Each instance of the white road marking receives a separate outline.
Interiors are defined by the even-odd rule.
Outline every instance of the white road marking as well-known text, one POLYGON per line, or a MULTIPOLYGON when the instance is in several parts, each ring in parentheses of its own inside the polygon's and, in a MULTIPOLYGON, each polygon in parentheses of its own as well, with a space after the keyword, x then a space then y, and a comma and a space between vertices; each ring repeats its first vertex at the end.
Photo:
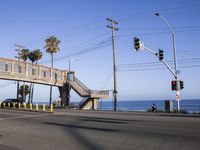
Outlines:
MULTIPOLYGON (((1 111, 0 114, 13 114, 11 115, 15 114, 12 112, 5 112, 1 111)), ((18 114, 16 112, 15 115, 20 115, 22 114, 18 114)))
POLYGON ((52 114, 43 114, 41 115, 27 115, 19 116, 4 118, 0 118, 0 121, 7 120, 21 119, 26 118, 40 117, 48 116, 52 114))

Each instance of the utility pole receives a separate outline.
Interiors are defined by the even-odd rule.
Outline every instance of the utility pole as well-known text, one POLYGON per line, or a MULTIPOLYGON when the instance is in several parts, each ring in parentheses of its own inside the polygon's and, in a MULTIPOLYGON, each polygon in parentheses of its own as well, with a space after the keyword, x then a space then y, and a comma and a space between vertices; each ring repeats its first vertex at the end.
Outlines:
MULTIPOLYGON (((21 50, 26 47, 19 45, 15 44, 16 49, 14 50, 18 52, 17 56, 14 56, 19 59, 17 60, 20 61, 21 54, 21 50)), ((17 81, 17 100, 19 100, 19 81, 17 81)), ((19 73, 19 62, 18 63, 18 68, 17 69, 19 73)))
POLYGON ((115 25, 119 23, 111 19, 107 18, 105 19, 110 22, 110 23, 111 24, 106 26, 112 30, 112 41, 113 55, 113 67, 114 81, 114 88, 113 92, 114 100, 114 111, 116 111, 117 105, 117 95, 118 91, 117 93, 116 80, 116 53, 114 39, 114 31, 120 30, 117 28, 115 28, 115 25))

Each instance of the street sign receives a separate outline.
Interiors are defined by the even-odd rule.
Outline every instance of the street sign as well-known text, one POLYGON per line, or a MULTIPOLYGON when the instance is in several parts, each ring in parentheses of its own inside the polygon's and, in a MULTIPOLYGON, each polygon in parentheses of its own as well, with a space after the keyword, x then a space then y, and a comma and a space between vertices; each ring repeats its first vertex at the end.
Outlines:
POLYGON ((180 74, 180 70, 176 70, 176 74, 180 74))
POLYGON ((177 91, 176 94, 176 101, 181 101, 181 98, 180 91, 177 91))

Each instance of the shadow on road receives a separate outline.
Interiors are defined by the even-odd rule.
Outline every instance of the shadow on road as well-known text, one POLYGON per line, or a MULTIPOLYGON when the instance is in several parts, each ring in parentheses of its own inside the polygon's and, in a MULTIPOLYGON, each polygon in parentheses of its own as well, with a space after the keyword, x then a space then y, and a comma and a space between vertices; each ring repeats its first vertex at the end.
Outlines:
POLYGON ((97 122, 101 123, 105 123, 120 124, 126 124, 129 123, 125 120, 116 119, 106 118, 102 118, 88 117, 80 117, 80 120, 83 121, 97 122))
POLYGON ((118 130, 105 128, 92 127, 86 126, 82 126, 80 125, 81 121, 74 121, 69 124, 57 123, 50 122, 46 122, 43 124, 50 125, 59 127, 63 127, 64 131, 65 131, 72 136, 71 137, 75 139, 75 143, 72 143, 73 147, 74 145, 78 147, 77 149, 97 150, 105 149, 101 146, 101 145, 96 142, 91 136, 89 131, 88 134, 82 134, 86 132, 80 132, 83 131, 92 130, 90 131, 110 132, 108 133, 118 132, 118 130), (78 130, 80 129, 82 130, 78 130), (79 125, 76 125, 77 124, 79 125))
POLYGON ((2 144, 0 144, 0 150, 20 150, 20 149, 6 145, 2 144))
POLYGON ((81 129, 92 130, 100 131, 111 132, 117 132, 118 130, 113 129, 99 128, 95 127, 91 127, 76 125, 66 124, 54 123, 50 122, 46 122, 45 124, 50 125, 59 126, 69 128, 81 129))

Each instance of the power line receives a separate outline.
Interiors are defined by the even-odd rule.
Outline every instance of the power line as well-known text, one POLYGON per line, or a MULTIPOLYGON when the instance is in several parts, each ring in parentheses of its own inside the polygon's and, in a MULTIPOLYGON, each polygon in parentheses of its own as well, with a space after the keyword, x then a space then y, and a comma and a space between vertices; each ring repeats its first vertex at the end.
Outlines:
MULTIPOLYGON (((139 63, 129 64, 125 64, 117 65, 118 68, 129 67, 139 66, 137 67, 144 66, 150 66, 163 65, 159 62, 147 62, 143 63, 139 63)), ((177 61, 181 64, 184 63, 186 63, 196 62, 200 61, 200 58, 189 58, 187 59, 181 59, 177 61)), ((171 60, 169 60, 165 62, 169 63, 173 63, 173 61, 171 60)))
MULTIPOLYGON (((110 42, 111 38, 109 37, 110 38, 106 38, 102 40, 100 39, 103 37, 106 35, 107 35, 107 33, 103 33, 105 34, 96 37, 90 40, 87 40, 87 41, 80 44, 81 45, 77 44, 78 46, 76 47, 75 45, 68 49, 69 48, 64 49, 63 48, 61 52, 60 50, 61 53, 57 55, 56 54, 56 59, 54 60, 58 59, 61 60, 59 59, 70 57, 73 55, 73 56, 80 53, 80 52, 90 49, 95 49, 96 46, 101 46, 110 42), (89 42, 94 41, 91 43, 89 42), (96 40, 97 39, 99 40, 96 40)), ((46 60, 48 61, 43 61, 41 62, 42 64, 50 62, 50 60, 46 60)))
MULTIPOLYGON (((118 65, 117 67, 118 71, 143 71, 154 70, 158 70, 167 69, 162 67, 160 68, 151 68, 152 67, 162 66, 162 64, 158 62, 145 62, 147 63, 142 63, 130 64, 126 64, 118 65), (125 69, 127 68, 136 68, 134 69, 125 69), (149 68, 146 67, 151 67, 149 68)), ((199 67, 200 65, 199 63, 200 59, 200 58, 193 58, 189 59, 184 59, 177 61, 183 66, 179 66, 179 68, 190 68, 199 67), (198 64, 188 65, 182 65, 184 64, 188 64, 195 63, 198 62, 198 64)), ((168 63, 172 63, 172 61, 167 61, 168 63)))
MULTIPOLYGON (((55 56, 58 58, 63 57, 63 56, 67 56, 72 54, 76 54, 76 53, 85 49, 93 47, 97 45, 100 45, 110 40, 112 38, 108 37, 110 38, 100 39, 104 37, 109 33, 107 31, 106 33, 96 36, 88 40, 81 43, 79 43, 70 47, 62 49, 59 54, 55 56)), ((51 61, 49 60, 45 61, 45 60, 40 63, 46 63, 51 61)))
POLYGON ((16 84, 16 82, 10 82, 12 83, 8 83, 1 85, 0 84, 0 88, 5 88, 3 87, 9 86, 13 84, 16 84))
POLYGON ((170 12, 180 10, 178 11, 185 9, 186 8, 190 8, 195 9, 193 8, 200 5, 200 3, 194 3, 196 4, 186 5, 185 5, 178 7, 167 8, 162 10, 161 9, 159 10, 150 11, 142 12, 135 13, 125 14, 117 16, 111 16, 114 18, 118 18, 116 19, 132 16, 136 16, 147 15, 157 12, 170 12))
MULTIPOLYGON (((67 39, 68 37, 69 39, 69 35, 74 35, 74 33, 79 32, 86 31, 90 28, 94 26, 97 27, 98 23, 99 25, 101 21, 102 24, 103 22, 102 18, 101 20, 100 20, 93 22, 83 25, 81 25, 77 27, 70 29, 70 31, 61 31, 57 33, 55 33, 56 36, 60 35, 61 36, 66 34, 68 35, 67 39)), ((30 44, 31 43, 37 43, 37 42, 45 39, 49 36, 43 36, 34 40, 31 40, 32 42, 29 41, 30 44)), ((25 43, 27 44, 26 45, 31 45, 29 44, 28 44, 28 42, 26 43, 27 42, 23 42, 21 43, 25 43)), ((45 33, 48 34, 50 33, 45 33)))
MULTIPOLYGON (((82 55, 96 51, 100 49, 100 48, 104 48, 110 46, 110 40, 106 40, 108 41, 104 41, 102 44, 102 42, 100 43, 95 46, 83 49, 67 55, 60 57, 54 59, 54 61, 58 61, 63 59, 76 56, 81 55, 82 55)), ((48 61, 44 61, 40 64, 42 64, 50 62, 50 60, 48 61)))
POLYGON ((102 87, 101 90, 103 90, 108 83, 109 80, 112 74, 112 69, 111 69, 102 87))
MULTIPOLYGON (((161 68, 151 68, 147 69, 149 68, 140 69, 126 70, 117 70, 117 71, 121 72, 125 72, 132 71, 130 72, 134 71, 132 72, 137 71, 147 71, 160 70, 164 70, 168 69, 163 67, 161 68)), ((193 68, 200 67, 200 64, 196 65, 184 66, 179 66, 179 68, 193 68)))
MULTIPOLYGON (((115 37, 131 37, 132 35, 132 37, 136 35, 149 35, 162 34, 168 34, 171 32, 152 32, 148 33, 135 33, 133 36, 132 34, 128 35, 119 35, 115 37)), ((192 29, 190 30, 175 30, 175 33, 182 32, 189 32, 200 31, 200 29, 192 29)))
MULTIPOLYGON (((152 27, 150 28, 138 28, 140 27, 136 28, 125 28, 121 27, 120 30, 167 30, 168 28, 152 27)), ((200 28, 200 26, 182 26, 178 27, 174 27, 174 29, 189 29, 200 28)))
POLYGON ((78 50, 76 49, 81 47, 81 49, 89 46, 94 44, 98 44, 105 41, 110 39, 110 37, 102 40, 98 40, 100 39, 106 35, 108 35, 108 32, 107 32, 103 34, 95 37, 95 38, 90 39, 84 42, 76 44, 72 46, 67 48, 63 48, 60 54, 56 56, 63 55, 66 51, 68 53, 74 51, 75 50, 76 51, 78 50), (89 42, 93 41, 92 42, 92 43, 89 42), (98 39, 97 41, 95 40, 98 39))

